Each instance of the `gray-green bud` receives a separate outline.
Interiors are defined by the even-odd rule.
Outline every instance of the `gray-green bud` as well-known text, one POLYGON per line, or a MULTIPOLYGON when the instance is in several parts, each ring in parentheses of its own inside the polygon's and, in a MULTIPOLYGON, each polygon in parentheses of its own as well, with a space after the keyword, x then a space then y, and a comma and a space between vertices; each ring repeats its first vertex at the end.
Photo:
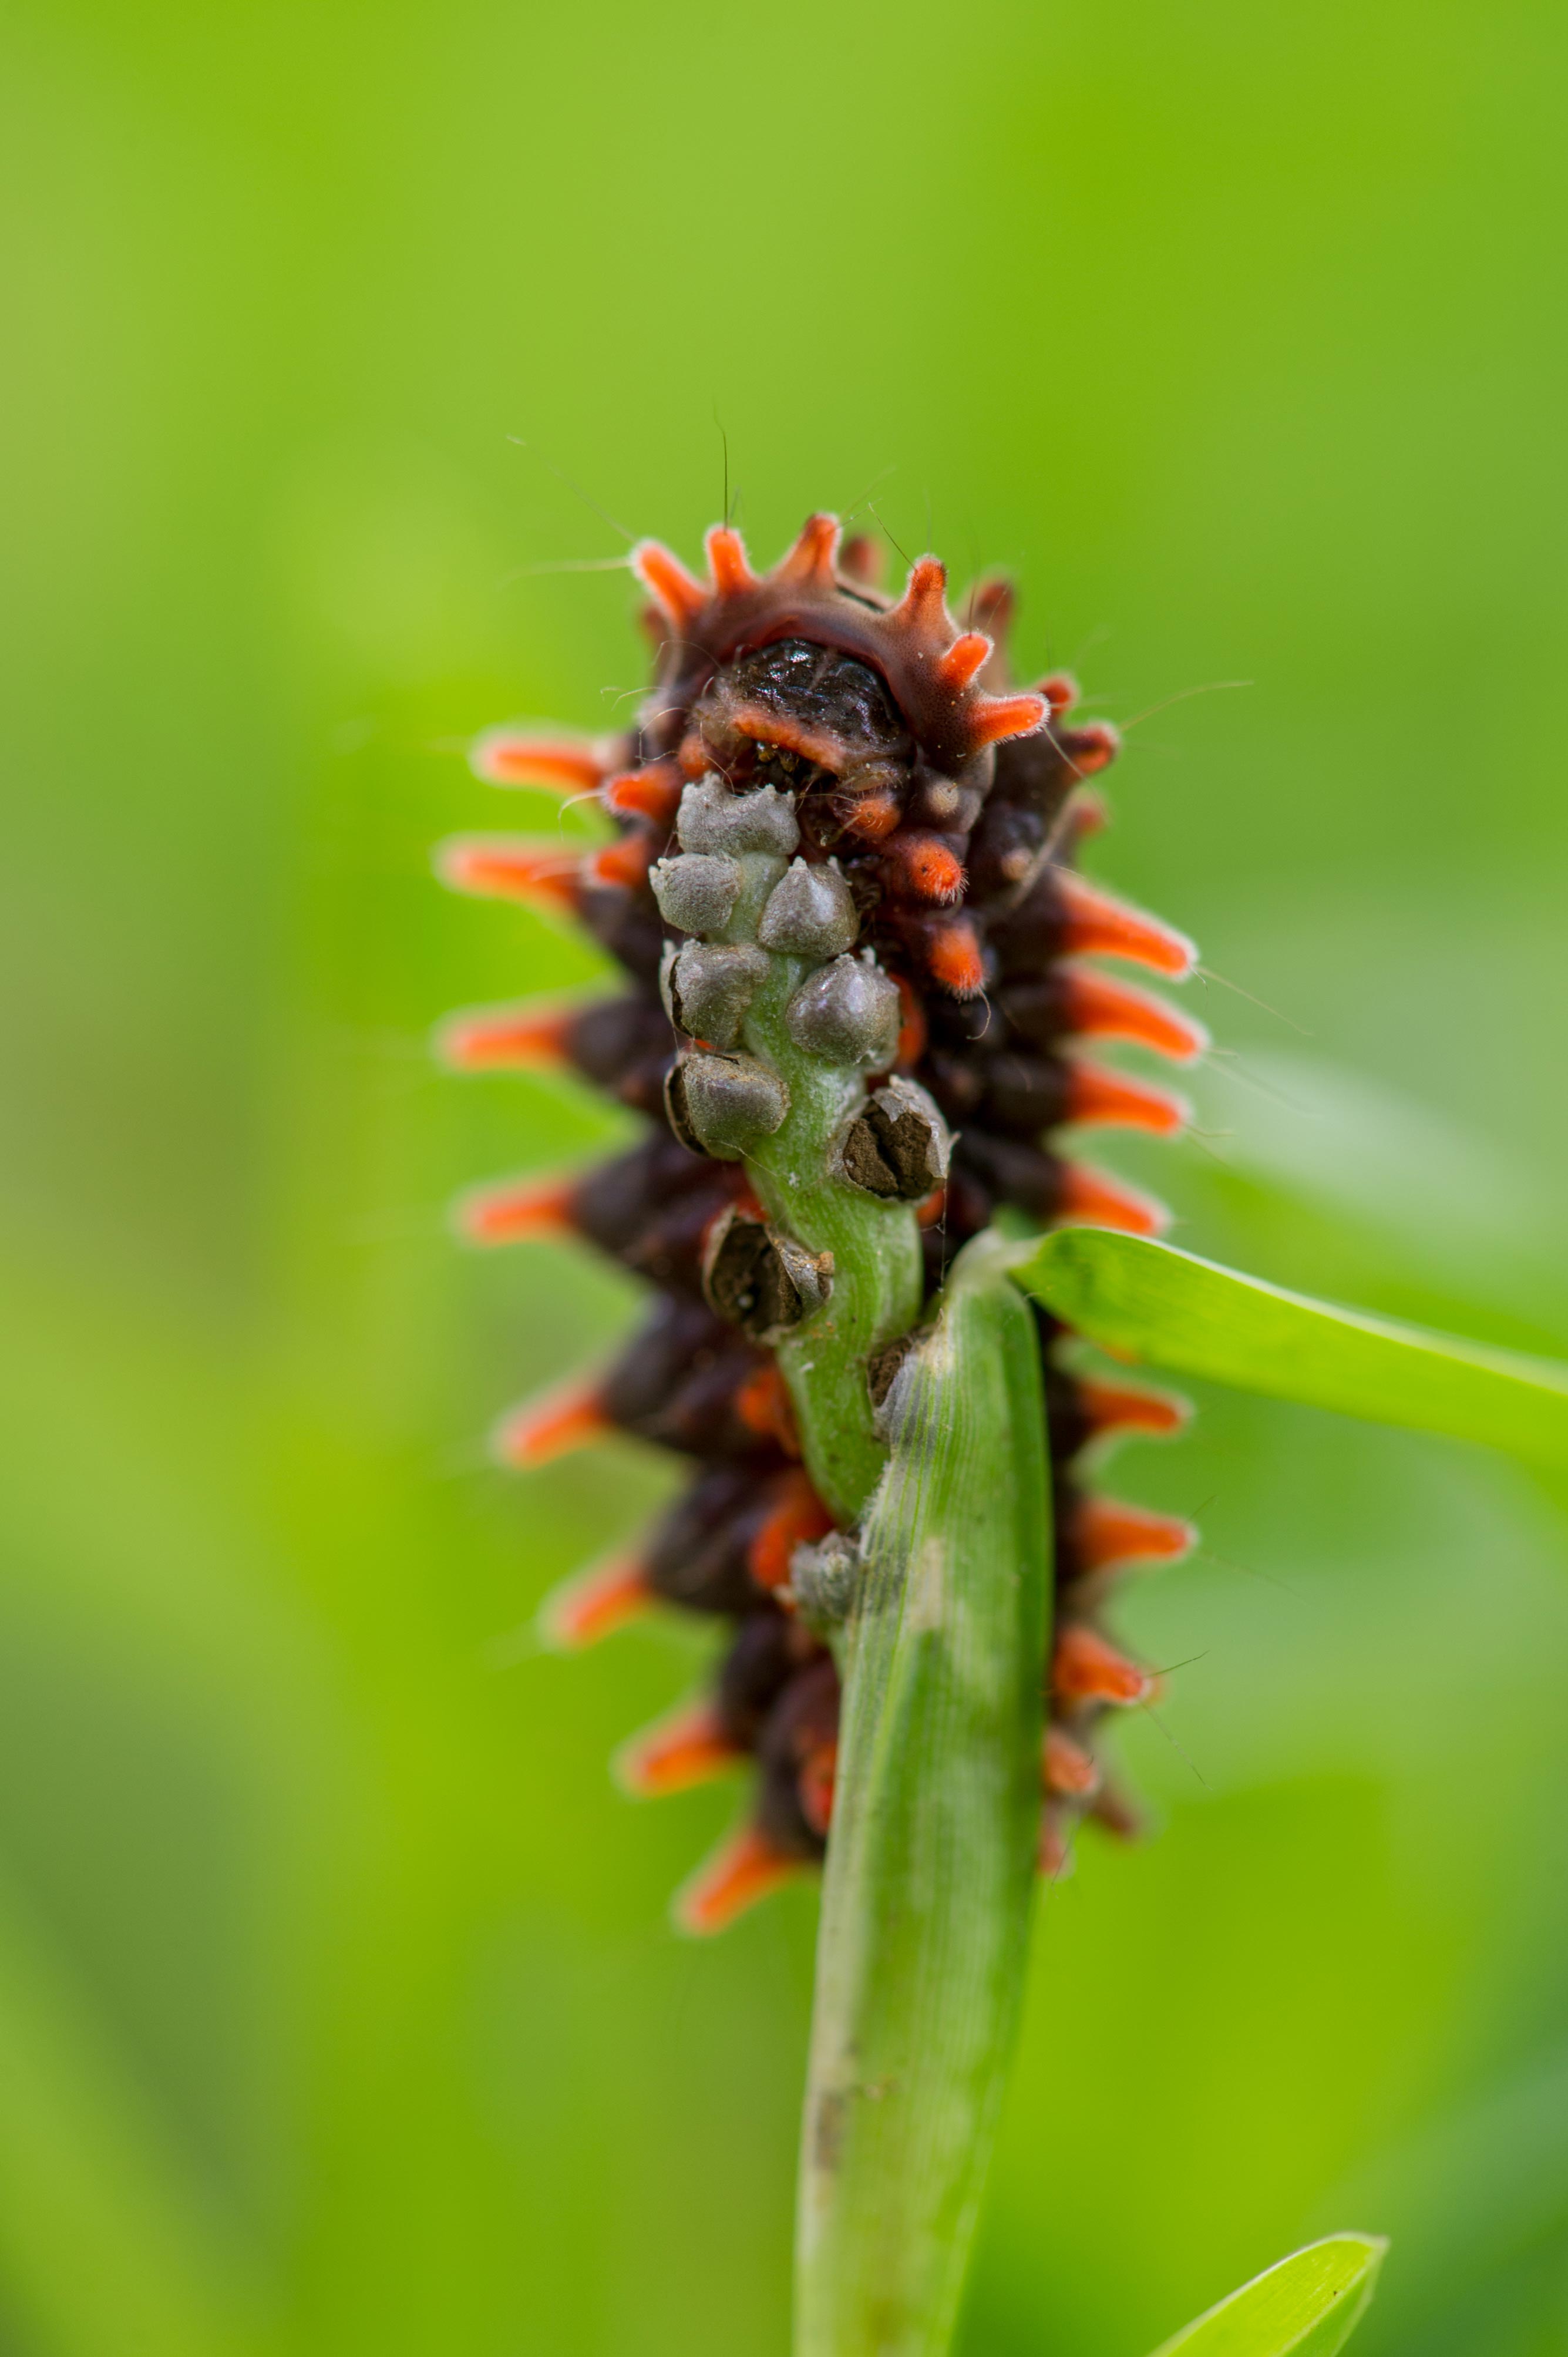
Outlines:
POLYGON ((758 924, 757 939, 765 948, 806 956, 831 959, 852 947, 859 932, 859 915, 848 886, 835 864, 810 866, 798 856, 770 894, 758 924))
POLYGON ((937 1105, 923 1089, 904 1078, 886 1082, 843 1134, 837 1156, 839 1175, 855 1187, 886 1200, 921 1201, 946 1180, 951 1138, 937 1105))
POLYGON ((799 847, 799 828, 791 803, 770 784, 750 793, 733 793, 721 778, 712 772, 684 789, 677 820, 677 835, 683 852, 701 854, 767 853, 788 858, 799 847))
POLYGON ((704 934, 721 930, 731 916, 744 883, 743 871, 732 858, 687 854, 657 861, 650 872, 650 883, 665 920, 690 934, 704 934))
POLYGON ((665 1104, 671 1125, 684 1146, 719 1159, 739 1160, 748 1144, 758 1135, 772 1134, 781 1125, 789 1111, 789 1096, 783 1080, 757 1059, 744 1055, 714 1054, 692 1051, 677 1060, 665 1081, 665 1104))
POLYGON ((847 1620, 862 1568, 860 1555, 853 1538, 836 1531, 817 1544, 798 1545, 790 1556, 789 1590, 802 1620, 820 1632, 825 1632, 847 1620))
POLYGON ((750 944, 714 944, 690 941, 682 944, 667 943, 660 969, 660 992, 667 1012, 680 1029, 722 1049, 734 1047, 754 994, 769 971, 768 954, 750 944))
POLYGON ((858 1064, 874 1071, 892 1061, 900 1028, 900 1001, 897 985, 868 954, 858 960, 846 952, 810 975, 791 996, 784 1010, 784 1024, 797 1046, 836 1064, 858 1064))

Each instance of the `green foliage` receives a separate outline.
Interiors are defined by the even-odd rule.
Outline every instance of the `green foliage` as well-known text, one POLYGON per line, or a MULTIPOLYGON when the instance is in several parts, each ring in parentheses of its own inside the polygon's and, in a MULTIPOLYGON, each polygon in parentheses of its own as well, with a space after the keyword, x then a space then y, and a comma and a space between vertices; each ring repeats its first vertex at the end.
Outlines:
POLYGON ((1310 1298, 1148 1241, 1097 1230, 1073 1230, 1048 1236, 1015 1263, 1015 1277, 1065 1322, 1101 1344, 1161 1366, 1284 1399, 1492 1445, 1550 1467, 1568 1468, 1568 1364, 1535 1360, 1310 1298))
MULTIPOLYGON (((582 1090, 543 1080, 436 1081, 424 1041, 450 1006, 591 982, 593 961, 565 933, 431 889, 429 844, 456 827, 576 828, 542 797, 478 789, 460 748, 511 713, 613 726, 647 673, 625 574, 544 570, 618 556, 617 522, 695 549, 729 489, 761 555, 816 505, 873 500, 905 549, 1019 565, 1023 662, 1071 662, 1112 719, 1219 679, 1257 684, 1172 705, 1130 729, 1098 870, 1197 934, 1208 966, 1312 1033, 1310 1042, 1219 981, 1192 987, 1227 1054, 1198 1080, 1205 1145, 1117 1158, 1176 1204, 1192 1250, 1297 1288, 1531 1351, 1564 1350, 1561 612, 1561 258, 1568 28, 1540 4, 1051 8, 915 0, 547 10, 449 2, 18 0, 1 30, 6 321, 5 1022, 0 1770, 7 2051, 27 2064, 0 2109, 0 2342, 21 2357, 226 2356, 260 2316, 290 2357, 776 2357, 787 2346, 789 2190, 815 1904, 802 1889, 707 1951, 666 1939, 666 1897, 735 1805, 717 1792, 636 1812, 614 1793, 605 1759, 698 1674, 700 1641, 664 1628, 567 1663, 527 1652, 533 1606, 557 1577, 631 1533, 669 1477, 629 1446, 505 1484, 484 1463, 487 1419, 610 1345, 634 1293, 566 1252, 454 1255, 442 1205, 477 1177, 575 1163, 626 1131, 582 1090), (1286 1044, 1352 1108, 1337 1129, 1276 1059, 1286 1044)), ((1128 1598, 1125 1624, 1172 1691, 1122 1741, 1160 1837, 1125 1854, 1092 1838, 1046 1907, 962 2341, 976 2357, 1127 2357, 1252 2261, 1353 2215, 1395 2231, 1403 2262, 1363 2330, 1369 2357, 1539 2357, 1562 2339, 1568 2102, 1514 2123, 1568 2042, 1566 1522, 1557 1495, 1501 1458, 1214 1391, 1179 1448, 1127 1452, 1117 1487, 1200 1517, 1210 1553, 1128 1598)))
POLYGON ((1345 2233, 1325 2239, 1287 2257, 1227 2298, 1161 2346, 1154 2357, 1336 2357, 1369 2306, 1387 2244, 1381 2238, 1345 2233))

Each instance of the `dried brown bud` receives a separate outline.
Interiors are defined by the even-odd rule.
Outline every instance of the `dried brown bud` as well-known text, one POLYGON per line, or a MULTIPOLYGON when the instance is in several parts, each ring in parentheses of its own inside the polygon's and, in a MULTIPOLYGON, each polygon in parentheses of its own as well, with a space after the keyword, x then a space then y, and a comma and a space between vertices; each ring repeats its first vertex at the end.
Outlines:
POLYGON ((823 1307, 832 1288, 832 1254, 813 1255, 787 1234, 734 1206, 715 1223, 703 1258, 703 1291, 711 1308, 729 1323, 738 1325, 754 1341, 769 1342, 823 1307))
POLYGON ((896 1077, 878 1090, 843 1135, 839 1157, 841 1175, 856 1187, 886 1199, 918 1202, 945 1180, 951 1141, 941 1114, 928 1093, 913 1082, 896 1077))

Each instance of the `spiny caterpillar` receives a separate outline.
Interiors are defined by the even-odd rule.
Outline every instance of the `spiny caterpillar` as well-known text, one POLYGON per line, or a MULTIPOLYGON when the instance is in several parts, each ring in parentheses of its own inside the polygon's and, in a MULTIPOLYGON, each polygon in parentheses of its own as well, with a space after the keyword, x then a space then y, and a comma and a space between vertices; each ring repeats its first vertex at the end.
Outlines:
MULTIPOLYGON (((622 996, 581 1006, 508 1006, 453 1017, 443 1033, 448 1063, 470 1071, 564 1067, 609 1092, 648 1122, 644 1142, 585 1175, 480 1189, 461 1208, 471 1242, 585 1238, 658 1288, 653 1315, 607 1371, 512 1412, 497 1437, 502 1460, 524 1468, 618 1430, 693 1459, 692 1481, 632 1555, 579 1576, 547 1602, 544 1625, 557 1644, 585 1645, 660 1603, 727 1620, 731 1636, 710 1691, 626 1747, 621 1779, 637 1794, 671 1793, 749 1760, 757 1770, 751 1813, 679 1894, 677 1921, 707 1932, 823 1855, 832 1805, 840 1681, 827 1636, 854 1568, 849 1511, 802 1435, 802 1348, 852 1312, 843 1258, 806 1232, 863 1218, 896 1274, 856 1345, 851 1410, 868 1428, 957 1246, 1005 1212, 1016 1225, 1086 1222, 1154 1234, 1166 1223, 1158 1203, 1061 1149, 1058 1130, 1111 1125, 1173 1135, 1187 1115, 1180 1098, 1085 1056, 1083 1041, 1125 1041, 1182 1063, 1208 1045, 1198 1023, 1086 959, 1104 955, 1179 980, 1193 969, 1192 944, 1078 873, 1076 852, 1104 815, 1087 782, 1119 749, 1112 726, 1069 720, 1079 692, 1065 673, 1012 691, 1004 651, 1014 597, 1005 580, 983 579, 955 624, 940 561, 921 556, 897 602, 878 590, 875 550, 817 513, 771 573, 757 576, 735 529, 708 533, 706 582, 651 541, 633 550, 657 656, 656 686, 625 736, 573 741, 504 727, 478 741, 473 767, 487 782, 594 795, 618 830, 607 845, 579 859, 537 839, 486 834, 445 844, 438 869, 455 889, 573 914, 626 973, 622 996)), ((1156 1681, 1102 1632, 1098 1618, 1113 1572, 1187 1553, 1190 1525, 1090 1491, 1086 1472, 1114 1437, 1173 1433, 1186 1410, 1165 1394, 1080 1369, 1070 1336, 1038 1313, 1055 1497, 1055 1631, 1047 1674, 1041 1865, 1058 1872, 1079 1815, 1125 1827, 1126 1804, 1105 1786, 1090 1739, 1101 1716, 1149 1698, 1156 1681)))

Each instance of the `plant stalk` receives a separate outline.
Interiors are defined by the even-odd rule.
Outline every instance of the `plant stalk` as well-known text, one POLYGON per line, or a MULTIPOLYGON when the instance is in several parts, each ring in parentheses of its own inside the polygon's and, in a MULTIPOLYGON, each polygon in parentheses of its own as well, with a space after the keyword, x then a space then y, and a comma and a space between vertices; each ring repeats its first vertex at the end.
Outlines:
MULTIPOLYGON (((789 1080, 789 1110, 779 1131, 755 1141, 746 1153, 749 1175, 768 1213, 811 1252, 832 1254, 833 1291, 822 1310, 781 1339, 777 1353, 794 1401, 807 1468, 823 1501, 847 1524, 857 1520, 880 1477, 887 1452, 873 1419, 866 1378, 866 1358, 878 1345, 906 1332, 919 1313, 923 1278, 918 1232, 912 1207, 852 1189, 832 1173, 833 1141, 865 1098, 864 1073, 802 1053, 787 1034, 782 1013, 790 995, 812 969, 806 960, 777 954, 746 1020, 746 1045, 789 1080)), ((755 924, 755 905, 748 895, 727 932, 731 939, 748 939, 755 924)))
POLYGON ((1019 2014, 1034 1887, 1040 1805, 1041 1666, 1046 1644, 1050 1533, 1044 1404, 1034 1321, 1003 1269, 1008 1248, 982 1237, 955 1264, 936 1329, 907 1359, 884 1413, 891 1455, 864 1525, 862 1574, 843 1642, 844 1696, 833 1824, 826 1865, 800 2181, 796 2357, 939 2357, 950 2345, 1019 2014))

